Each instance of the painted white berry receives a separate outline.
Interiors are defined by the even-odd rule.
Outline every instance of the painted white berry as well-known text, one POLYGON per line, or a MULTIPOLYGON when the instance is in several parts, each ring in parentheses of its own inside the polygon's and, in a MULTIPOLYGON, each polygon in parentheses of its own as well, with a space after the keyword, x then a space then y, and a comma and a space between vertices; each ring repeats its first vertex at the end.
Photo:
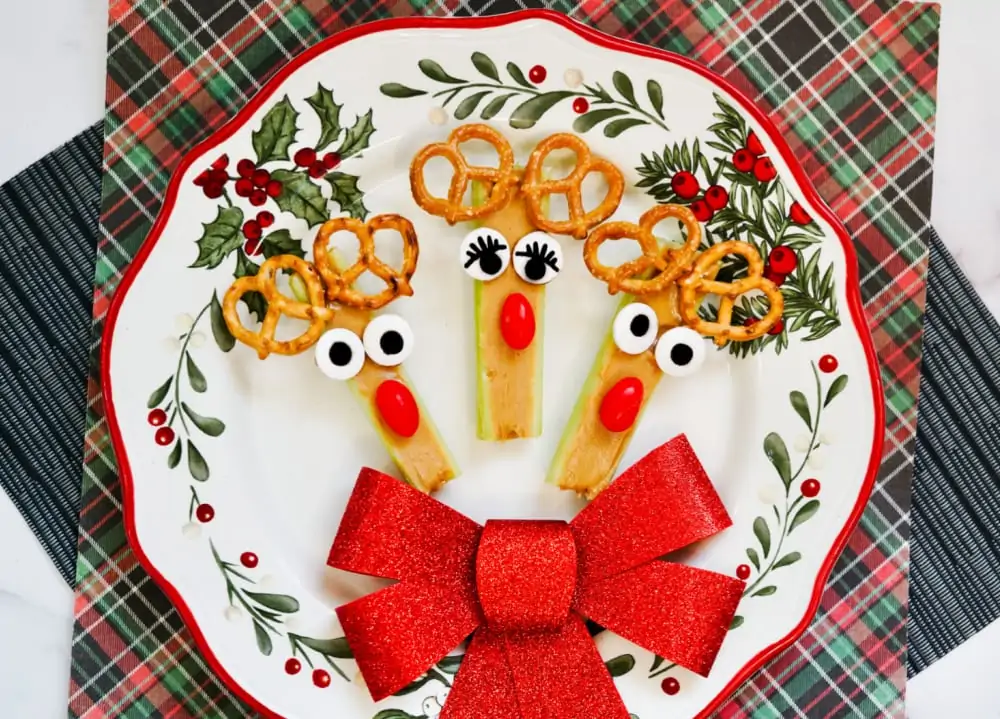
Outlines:
POLYGON ((826 463, 826 458, 825 454, 821 449, 817 449, 812 453, 807 461, 807 465, 811 468, 816 469, 822 469, 826 463))
POLYGON ((353 679, 353 683, 357 686, 363 689, 367 689, 366 682, 361 672, 359 670, 355 675, 353 679))
POLYGON ((784 499, 784 495, 777 482, 765 482, 758 488, 758 497, 761 502, 767 505, 772 505, 777 503, 784 499))
POLYGON ((582 71, 576 68, 568 68, 564 74, 564 81, 567 86, 571 88, 579 87, 583 82, 583 75, 582 71))
POLYGON ((200 332, 195 332, 190 335, 190 341, 189 343, 192 348, 198 348, 203 347, 206 341, 206 338, 204 334, 200 332))
POLYGON ((181 531, 183 536, 187 539, 194 540, 200 538, 202 530, 201 525, 195 522, 189 522, 183 526, 181 531))
POLYGON ((799 435, 794 442, 794 449, 798 452, 805 453, 810 449, 811 437, 806 435, 799 435))
POLYGON ((832 431, 828 430, 820 433, 819 438, 820 443, 827 445, 832 445, 836 440, 836 434, 832 431))
POLYGON ((277 582, 273 575, 265 574, 259 580, 258 584, 262 589, 269 590, 275 590, 277 582))
POLYGON ((226 620, 232 623, 239 622, 243 617, 243 611, 238 607, 231 605, 224 610, 224 616, 226 620))
POLYGON ((429 120, 432 124, 439 125, 443 125, 447 120, 447 112, 441 107, 433 107, 429 113, 429 120))
POLYGON ((179 335, 187 333, 194 325, 194 319, 191 314, 183 313, 176 316, 174 327, 177 334, 179 335))

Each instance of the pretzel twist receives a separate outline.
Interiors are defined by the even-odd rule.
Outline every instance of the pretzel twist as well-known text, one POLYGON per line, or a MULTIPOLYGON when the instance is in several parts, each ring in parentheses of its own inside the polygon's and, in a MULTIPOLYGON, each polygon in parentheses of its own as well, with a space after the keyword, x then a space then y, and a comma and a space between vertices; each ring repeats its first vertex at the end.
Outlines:
POLYGON ((325 306, 323 284, 315 268, 308 262, 293 255, 279 255, 266 260, 255 275, 237 279, 226 292, 223 302, 223 316, 230 331, 237 340, 255 349, 260 358, 264 359, 271 353, 293 355, 301 353, 316 343, 334 312, 325 306), (241 298, 249 292, 260 292, 267 302, 267 310, 258 333, 248 329, 242 324, 237 311, 237 305, 241 298), (300 302, 281 293, 277 288, 276 275, 281 270, 290 270, 302 279, 307 291, 308 303, 300 302), (309 322, 309 327, 299 336, 290 340, 280 341, 274 339, 277 325, 281 315, 309 322))
POLYGON ((683 205, 656 205, 641 216, 638 224, 623 222, 611 222, 598 226, 587 238, 584 245, 584 261, 593 276, 607 283, 609 293, 614 294, 621 291, 634 295, 646 295, 662 292, 679 279, 690 267, 700 246, 702 237, 701 225, 691 211, 683 205), (639 245, 642 253, 639 257, 614 267, 602 264, 598 258, 600 246, 607 240, 634 239, 639 245), (653 233, 655 226, 667 218, 675 218, 683 224, 687 233, 687 239, 679 249, 662 248, 653 233))
POLYGON ((591 229, 611 216, 619 206, 624 192, 624 177, 618 168, 608 161, 601 158, 594 158, 587 144, 577 136, 567 133, 560 133, 546 138, 533 151, 525 169, 521 190, 525 196, 529 217, 538 229, 553 233, 570 235, 578 239, 584 239, 591 229), (570 149, 576 154, 576 163, 572 172, 565 177, 553 180, 545 180, 543 174, 543 164, 549 154, 560 149, 570 149), (588 175, 595 172, 603 175, 609 187, 607 194, 598 206, 588 212, 584 207, 582 196, 582 184, 588 175), (562 194, 566 196, 569 211, 567 220, 552 220, 547 217, 543 200, 550 194, 562 194))
POLYGON ((315 265, 326 286, 326 300, 361 309, 375 310, 383 307, 400 296, 411 296, 413 292, 410 282, 417 267, 419 248, 416 232, 411 222, 402 216, 394 214, 383 214, 372 217, 366 222, 354 218, 344 217, 329 220, 321 226, 313 247, 315 265), (401 268, 397 271, 377 257, 374 238, 375 231, 388 229, 398 231, 403 243, 403 259, 401 268), (358 240, 359 246, 357 258, 354 263, 342 270, 329 246, 332 235, 341 230, 352 233, 358 240), (377 294, 367 294, 356 289, 354 285, 366 270, 386 283, 386 288, 377 294))
POLYGON ((781 318, 784 308, 783 296, 778 286, 763 276, 764 263, 758 251, 750 244, 739 241, 727 241, 712 246, 698 257, 690 273, 680 280, 681 293, 680 310, 686 325, 703 335, 714 337, 717 345, 722 346, 728 341, 742 342, 759 338, 768 332, 781 318), (731 326, 732 315, 735 302, 738 297, 753 290, 760 290, 768 298, 769 308, 765 316, 748 326, 731 326), (708 276, 723 258, 729 255, 739 255, 748 262, 748 273, 746 277, 730 282, 722 282, 712 279, 708 276), (715 294, 721 297, 716 321, 707 321, 700 317, 698 310, 705 294, 715 294))
POLYGON ((449 224, 481 218, 500 210, 509 203, 518 180, 514 167, 514 153, 509 143, 498 131, 487 125, 478 123, 462 125, 451 132, 446 142, 432 144, 425 147, 413 158, 410 168, 411 191, 416 202, 421 208, 433 215, 443 217, 449 224), (424 172, 426 163, 435 157, 444 157, 453 167, 447 198, 435 197, 427 187, 424 172), (499 167, 469 165, 460 148, 461 143, 478 139, 487 142, 497 151, 499 158, 499 167), (489 187, 489 196, 484 204, 475 206, 462 204, 471 181, 477 181, 489 187))

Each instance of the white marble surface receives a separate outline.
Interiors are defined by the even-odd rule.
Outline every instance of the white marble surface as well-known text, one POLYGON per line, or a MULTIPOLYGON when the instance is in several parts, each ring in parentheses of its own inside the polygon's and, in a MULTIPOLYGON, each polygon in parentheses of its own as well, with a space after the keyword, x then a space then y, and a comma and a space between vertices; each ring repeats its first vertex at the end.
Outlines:
MULTIPOLYGON (((993 311, 1000 316, 1000 175, 995 168, 1000 156, 993 134, 1000 125, 1000 47, 994 31, 1000 24, 1000 4, 992 0, 942 0, 943 10, 934 218, 936 227, 993 311)), ((8 98, 0 118, 0 183, 102 117, 107 0, 33 0, 27 3, 9 0, 0 6, 0 67, 0 96, 8 98), (44 34, 25 32, 26 28, 44 28, 44 34)), ((0 543, 8 549, 0 554, 0 701, 7 717, 49 719, 65 716, 73 596, 9 500, 0 493, 0 543)), ((995 678, 1000 659, 1000 621, 918 676, 908 687, 908 714, 911 719, 937 719, 948 715, 978 719, 1000 719, 1000 685, 995 678)))

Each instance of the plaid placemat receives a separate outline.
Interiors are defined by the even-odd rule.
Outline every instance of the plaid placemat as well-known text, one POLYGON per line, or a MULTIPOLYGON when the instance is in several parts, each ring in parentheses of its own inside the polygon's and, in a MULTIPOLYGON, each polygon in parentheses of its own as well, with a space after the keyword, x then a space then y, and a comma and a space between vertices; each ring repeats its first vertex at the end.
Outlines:
MULTIPOLYGON (((766 110, 789 139, 811 179, 857 240, 866 309, 883 366, 889 421, 886 455, 872 502, 833 573, 816 619, 802 639, 747 683, 719 713, 723 716, 903 716, 908 513, 915 433, 930 196, 939 13, 936 6, 876 2, 689 0, 605 3, 545 3, 604 30, 693 57, 740 86, 766 110)), ((171 173, 184 153, 224 123, 288 57, 325 36, 356 22, 395 15, 496 13, 525 7, 522 2, 349 1, 336 8, 320 2, 283 3, 218 0, 198 4, 158 0, 112 2, 102 224, 96 273, 95 338, 99 336, 108 299, 149 230, 171 173)), ((77 623, 71 674, 70 716, 240 717, 249 714, 206 669, 183 625, 125 544, 120 517, 120 492, 96 380, 91 382, 78 562, 77 623)))

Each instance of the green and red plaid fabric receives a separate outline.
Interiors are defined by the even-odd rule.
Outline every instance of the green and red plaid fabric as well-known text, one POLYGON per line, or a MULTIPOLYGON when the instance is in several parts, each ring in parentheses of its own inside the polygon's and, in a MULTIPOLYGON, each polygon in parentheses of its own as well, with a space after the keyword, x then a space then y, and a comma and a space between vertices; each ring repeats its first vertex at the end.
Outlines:
POLYGON ((243 717, 251 714, 209 671, 181 620, 127 547, 121 515, 121 494, 98 382, 98 350, 105 311, 126 267, 147 236, 172 173, 185 153, 226 123, 287 59, 324 37, 357 23, 390 16, 491 14, 531 7, 551 7, 604 31, 692 57, 738 85, 765 110, 788 139, 810 178, 855 238, 861 265, 862 290, 885 381, 888 423, 884 462, 870 505, 831 576, 817 616, 801 639, 744 685, 717 713, 722 717, 903 717, 910 484, 913 469, 931 191, 939 17, 938 6, 869 0, 594 0, 527 3, 510 0, 199 0, 111 0, 103 210, 97 262, 94 321, 69 708, 71 717, 243 717))

